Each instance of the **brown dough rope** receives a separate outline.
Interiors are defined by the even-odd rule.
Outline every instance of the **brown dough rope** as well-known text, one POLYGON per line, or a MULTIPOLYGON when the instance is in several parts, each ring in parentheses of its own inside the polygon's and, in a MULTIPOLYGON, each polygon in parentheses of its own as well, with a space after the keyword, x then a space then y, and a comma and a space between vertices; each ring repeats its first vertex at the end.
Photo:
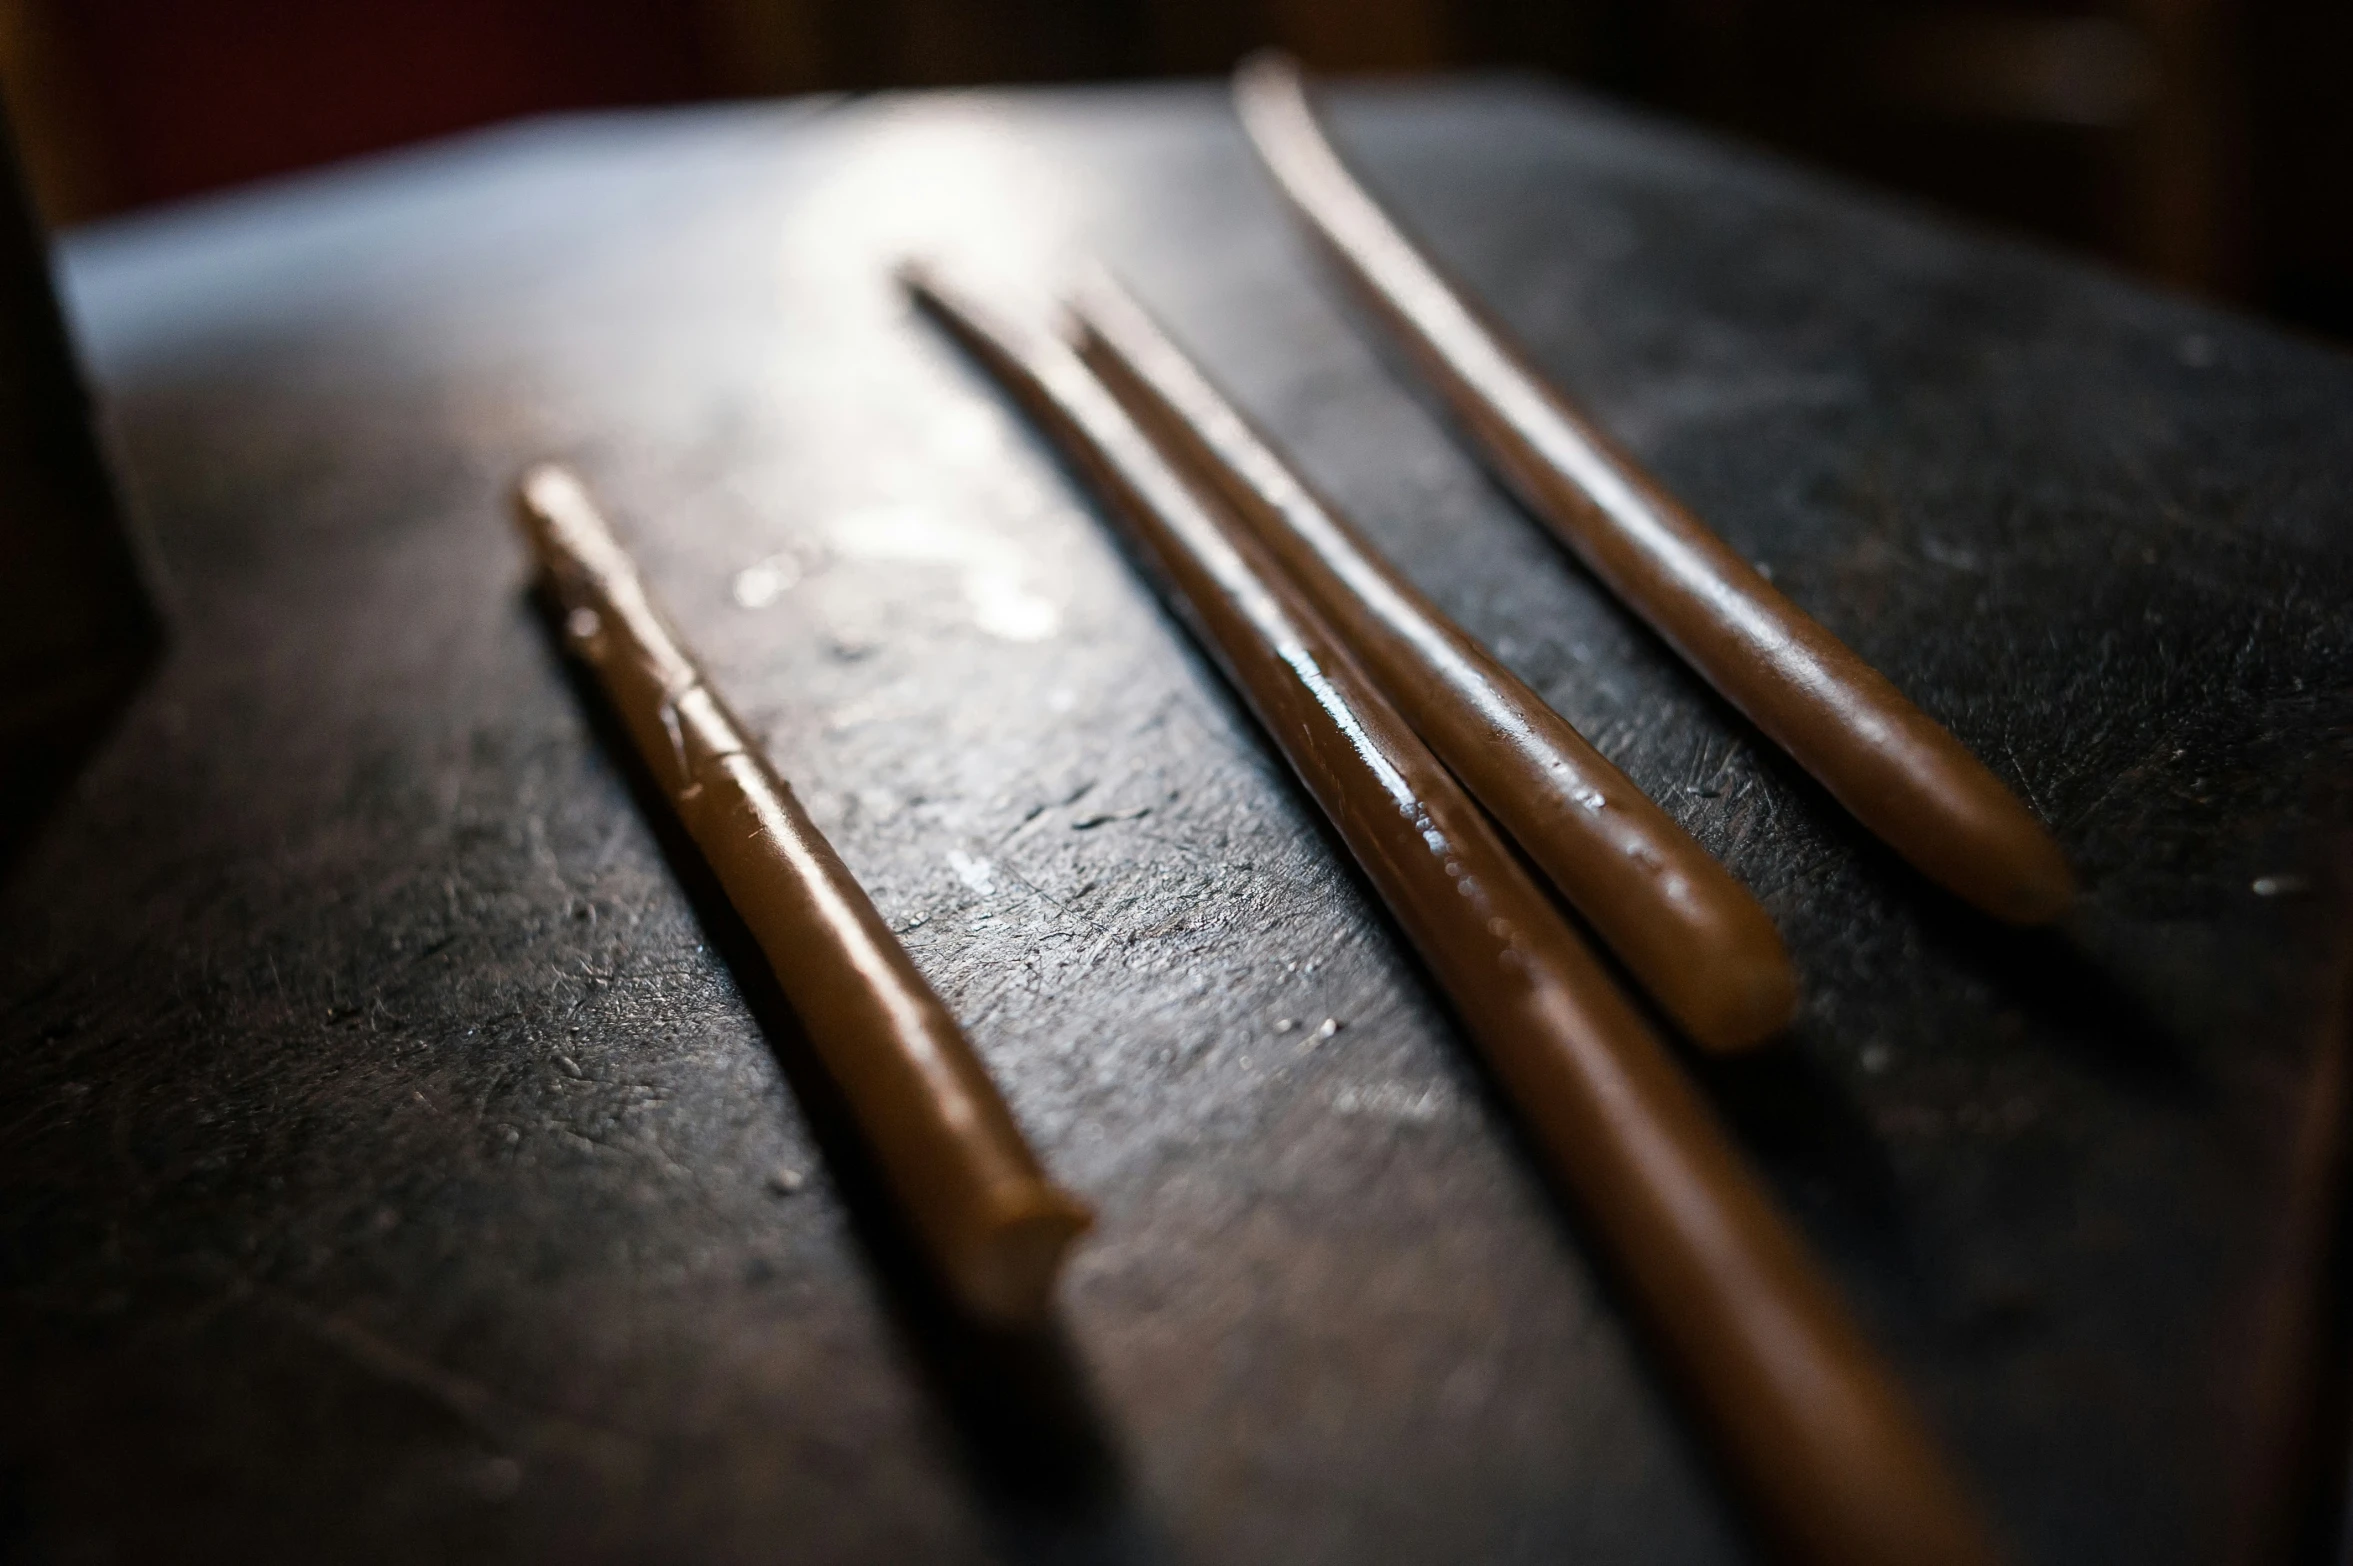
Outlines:
POLYGON ((1293 64, 1264 55, 1244 64, 1234 85, 1242 122, 1280 189, 1377 315, 1397 336, 1504 478, 1585 564, 1716 689, 1821 782, 1853 815, 1922 872, 1993 916, 2024 925, 2054 921, 2074 900, 2074 878, 2058 846, 2035 816, 1953 737, 1724 544, 1536 373, 1493 325, 1472 308, 1352 177, 1322 134, 1293 64))
POLYGON ((1048 333, 1018 329, 918 267, 901 273, 911 290, 1033 414, 1098 486, 1167 600, 1224 670, 1407 932, 1505 1090, 1591 1221, 1761 1513, 1782 1545, 1823 1566, 1980 1566, 1994 1557, 1976 1513, 1903 1396, 1703 1101, 1480 812, 1245 529, 1187 486, 1074 351, 1048 333))
POLYGON ((565 619, 566 647, 594 672, 645 762, 757 941, 944 1282, 967 1310, 996 1325, 1028 1326, 1044 1318, 1063 1254, 1090 1222, 1088 1207, 1050 1181, 977 1055, 859 886, 647 598, 636 570, 578 480, 561 466, 541 465, 523 476, 515 495, 517 519, 565 619))
POLYGON ((1299 586, 1422 739, 1557 885, 1681 1027, 1701 1046, 1720 1053, 1749 1048, 1781 1032, 1796 1013, 1797 985, 1786 951, 1764 908, 1702 847, 1530 689, 1396 570, 1247 423, 1131 298, 1105 275, 1084 284, 1073 302, 1084 359, 1144 427, 1194 475, 1206 479, 1299 586))

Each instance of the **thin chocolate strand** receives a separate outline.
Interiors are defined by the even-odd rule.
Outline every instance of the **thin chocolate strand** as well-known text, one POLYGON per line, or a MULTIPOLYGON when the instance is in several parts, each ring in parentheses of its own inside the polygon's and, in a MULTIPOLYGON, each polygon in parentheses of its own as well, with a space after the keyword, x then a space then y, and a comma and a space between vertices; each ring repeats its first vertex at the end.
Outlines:
POLYGON ((1813 775, 1862 823, 1928 876, 1995 917, 2025 925, 2054 921, 2074 900, 2074 878, 2053 838, 2031 812, 1955 739, 1717 538, 1535 372, 1497 328, 1466 301, 1352 177, 1323 136, 1292 63, 1263 55, 1243 65, 1234 84, 1240 117, 1277 184, 1377 315, 1398 337, 1508 483, 1598 577, 1722 694, 1813 775))
POLYGON ((860 887, 647 598, 636 570, 576 477, 561 467, 542 464, 516 486, 516 517, 565 619, 564 642, 592 670, 624 722, 640 754, 762 950, 945 1283, 969 1312, 999 1325, 1028 1326, 1044 1318, 1063 1253, 1091 1221, 1087 1206, 1049 1180, 979 1058, 860 887))
POLYGON ((1582 1205, 1762 1516, 1785 1549, 1822 1566, 1980 1566, 1994 1557, 1979 1520, 1923 1427, 1697 1093, 1474 805, 1245 530, 1186 484, 1073 351, 1049 333, 1010 326, 920 269, 908 270, 908 286, 1036 417, 1102 490, 1136 554, 1274 740, 1413 941, 1545 1153, 1582 1205))
POLYGON ((1797 984, 1785 950, 1765 910, 1720 864, 1538 696, 1415 587, 1298 475, 1123 290, 1104 275, 1082 287, 1074 303, 1082 357, 1180 467, 1209 482, 1303 591, 1422 739, 1568 897, 1684 1030, 1704 1048, 1724 1053, 1754 1046, 1784 1030, 1797 1008, 1797 984))

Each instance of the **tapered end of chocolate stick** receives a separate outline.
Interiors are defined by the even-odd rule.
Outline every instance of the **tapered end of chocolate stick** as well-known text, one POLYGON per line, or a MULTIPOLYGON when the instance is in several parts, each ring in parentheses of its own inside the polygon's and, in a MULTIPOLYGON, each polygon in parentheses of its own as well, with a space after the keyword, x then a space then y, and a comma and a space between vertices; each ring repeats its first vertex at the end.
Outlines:
MULTIPOLYGON (((2054 836, 2027 804, 1956 740, 1936 731, 1945 748, 1943 815, 1924 819, 1916 808, 1891 818, 1912 828, 1900 833, 1851 803, 1854 812, 1922 871, 1988 915, 2016 926, 2035 927, 2060 922, 2077 903, 2078 879, 2054 836)), ((1863 803, 1901 804, 1867 799, 1863 803)))
POLYGON ((1297 95, 1303 91, 1304 79, 1299 63, 1292 55, 1279 49, 1268 48, 1255 51, 1241 61, 1233 73, 1233 87, 1237 96, 1245 101, 1273 94, 1297 95))
POLYGON ((1329 154, 1308 97, 1306 77, 1296 59, 1278 50, 1263 50, 1246 57, 1234 72, 1230 84, 1237 116, 1281 183, 1302 155, 1329 154))
POLYGON ((936 264, 928 256, 911 255, 900 258, 891 268, 891 276, 907 293, 919 300, 932 293, 937 273, 936 264))
POLYGON ((947 328, 950 335, 969 347, 986 352, 988 334, 983 328, 1002 325, 960 287, 950 271, 929 257, 913 256, 902 258, 892 269, 892 275, 912 303, 947 328))

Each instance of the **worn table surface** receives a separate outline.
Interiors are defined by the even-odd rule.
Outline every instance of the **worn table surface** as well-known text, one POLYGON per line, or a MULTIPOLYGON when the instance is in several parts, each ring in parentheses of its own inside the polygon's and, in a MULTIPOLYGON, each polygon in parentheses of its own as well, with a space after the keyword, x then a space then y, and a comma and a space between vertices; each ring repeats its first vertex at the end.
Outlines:
POLYGON ((85 233, 66 245, 70 292, 162 560, 175 645, 0 891, 0 1536, 31 1560, 1258 1561, 1736 1561, 1748 1538, 1593 1256, 1333 838, 1026 428, 885 279, 909 246, 1016 274, 1096 249, 1405 566, 1754 886, 1785 928, 1808 998, 1786 1050, 1704 1078, 2029 1561, 2205 1559, 2223 1521, 2245 1332, 2299 1101, 2353 732, 2353 362, 1528 82, 1341 94, 1334 123, 1365 171, 1560 377, 1727 536, 2031 797, 2086 873, 2089 907, 2067 940, 1995 932, 1874 849, 1499 495, 1341 309, 1209 87, 873 100, 544 122, 85 233), (500 492, 526 460, 553 453, 592 476, 675 614, 989 1059, 1053 1168, 1101 1207, 1052 1341, 996 1354, 940 1317, 774 995, 729 959, 742 937, 645 806, 530 607, 500 492))

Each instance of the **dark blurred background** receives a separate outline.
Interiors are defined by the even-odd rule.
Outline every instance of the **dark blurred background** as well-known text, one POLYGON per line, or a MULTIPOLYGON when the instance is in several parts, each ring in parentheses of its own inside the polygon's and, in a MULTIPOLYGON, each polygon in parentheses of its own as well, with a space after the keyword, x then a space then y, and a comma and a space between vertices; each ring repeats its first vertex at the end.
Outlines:
POLYGON ((2246 304, 2312 330, 2353 335, 2353 93, 2353 4, 2343 0, 2111 0, 2106 4, 1944 4, 1881 0, 826 0, 0 0, 0 67, 44 210, 61 224, 534 111, 813 90, 1219 73, 1250 47, 1277 42, 1330 72, 1532 67, 1731 131, 1992 221, 2093 252, 2154 281, 2246 304))

